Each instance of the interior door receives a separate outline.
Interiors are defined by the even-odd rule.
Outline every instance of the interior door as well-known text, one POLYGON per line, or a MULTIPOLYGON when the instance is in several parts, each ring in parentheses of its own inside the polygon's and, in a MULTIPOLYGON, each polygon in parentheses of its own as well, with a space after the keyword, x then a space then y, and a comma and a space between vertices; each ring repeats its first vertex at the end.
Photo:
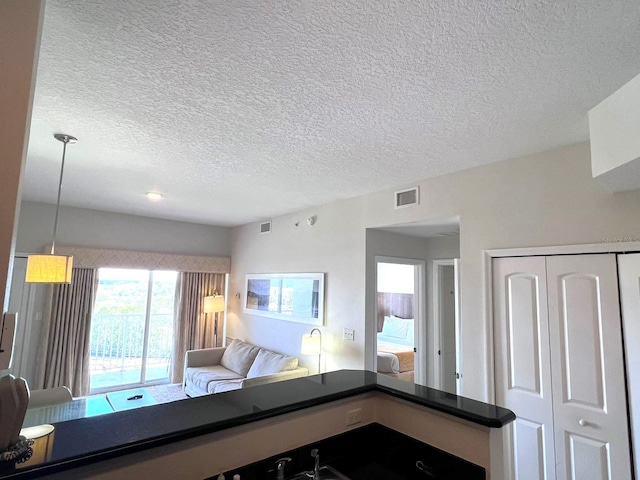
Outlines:
POLYGON ((457 350, 456 346, 458 337, 456 333, 455 277, 453 265, 444 265, 440 267, 439 305, 440 339, 440 361, 441 365, 440 370, 441 376, 440 385, 440 389, 449 393, 457 394, 457 377, 459 377, 457 363, 457 350))
POLYGON ((558 480, 631 480, 631 470, 621 325, 616 260, 614 254, 557 256, 547 257, 547 272, 555 441, 558 480))
POLYGON ((541 257, 494 258, 493 266, 496 393, 496 401, 498 405, 511 409, 517 416, 513 426, 512 456, 511 460, 514 478, 520 480, 549 480, 555 478, 555 465, 553 409, 552 397, 545 258, 541 257))
POLYGON ((640 254, 625 254, 618 256, 618 272, 620 288, 625 349, 627 370, 626 369, 630 412, 632 446, 635 460, 635 478, 640 480, 640 437, 640 351, 637 347, 637 340, 640 336, 640 254))

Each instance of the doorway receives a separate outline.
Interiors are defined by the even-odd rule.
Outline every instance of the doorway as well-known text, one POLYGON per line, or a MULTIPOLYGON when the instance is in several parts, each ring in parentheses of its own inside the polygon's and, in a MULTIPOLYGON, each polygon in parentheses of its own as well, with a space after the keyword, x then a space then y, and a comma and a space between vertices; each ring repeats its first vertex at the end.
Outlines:
POLYGON ((409 382, 426 384, 426 366, 425 342, 421 340, 424 336, 420 334, 427 327, 424 312, 425 262, 421 260, 387 257, 376 257, 375 268, 375 295, 376 305, 374 318, 376 330, 375 344, 376 358, 375 366, 377 371, 409 382))

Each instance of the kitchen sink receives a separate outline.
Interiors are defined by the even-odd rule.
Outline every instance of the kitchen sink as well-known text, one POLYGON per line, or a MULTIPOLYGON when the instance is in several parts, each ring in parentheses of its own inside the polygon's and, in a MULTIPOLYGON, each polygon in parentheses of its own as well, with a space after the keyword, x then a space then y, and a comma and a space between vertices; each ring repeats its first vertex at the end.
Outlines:
MULTIPOLYGON (((319 480, 352 480, 329 465, 326 465, 319 468, 320 477, 319 480)), ((288 478, 288 480, 313 480, 313 471, 311 470, 309 471, 302 472, 288 478)))

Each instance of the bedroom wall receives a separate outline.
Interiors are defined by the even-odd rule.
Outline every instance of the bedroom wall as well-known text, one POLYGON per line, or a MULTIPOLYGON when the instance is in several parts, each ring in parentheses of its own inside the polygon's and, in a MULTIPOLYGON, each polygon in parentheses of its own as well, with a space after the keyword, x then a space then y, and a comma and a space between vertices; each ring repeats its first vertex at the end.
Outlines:
MULTIPOLYGON (((273 219, 273 233, 260 236, 257 223, 233 228, 231 281, 232 292, 241 291, 244 274, 280 271, 327 271, 327 332, 331 337, 331 358, 326 361, 333 368, 360 368, 364 366, 365 290, 366 229, 411 222, 460 216, 460 273, 464 395, 483 400, 490 399, 490 332, 485 303, 483 260, 483 250, 496 248, 597 243, 640 236, 640 190, 618 193, 607 192, 594 181, 591 175, 589 144, 585 142, 542 153, 500 162, 418 182, 421 200, 420 205, 397 210, 393 208, 393 189, 329 204, 302 212, 273 219), (336 338, 343 326, 357 330, 355 342, 345 342, 336 338), (318 213, 318 225, 313 227, 293 227, 293 222, 318 213)), ((252 318, 241 313, 240 302, 230 302, 229 335, 243 337, 293 353, 299 352, 299 336, 307 329, 252 318)))
MULTIPOLYGON (((174 221, 79 208, 62 206, 60 210, 57 237, 57 244, 113 249, 137 250, 156 252, 219 256, 229 256, 231 252, 231 232, 229 228, 174 221)), ((45 246, 51 243, 55 213, 55 205, 25 201, 22 202, 17 234, 16 251, 29 253, 42 251, 45 246)))

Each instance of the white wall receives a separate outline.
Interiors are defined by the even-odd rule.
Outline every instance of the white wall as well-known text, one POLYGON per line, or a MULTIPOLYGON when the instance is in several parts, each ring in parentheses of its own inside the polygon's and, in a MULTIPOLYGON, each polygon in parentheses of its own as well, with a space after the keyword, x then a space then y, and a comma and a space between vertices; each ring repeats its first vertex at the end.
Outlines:
MULTIPOLYGON (((244 339, 252 343, 292 355, 300 356, 300 346, 302 335, 312 330, 310 325, 243 314, 242 308, 245 273, 327 272, 325 286, 325 325, 322 329, 323 337, 323 370, 333 370, 339 368, 362 369, 364 356, 363 313, 365 259, 365 229, 362 214, 362 197, 272 219, 272 233, 260 235, 258 223, 233 228, 232 237, 232 261, 229 292, 228 336, 244 339), (346 342, 341 339, 343 327, 356 329, 355 342, 346 342), (309 228, 304 219, 313 215, 317 216, 317 223, 309 228), (242 294, 240 299, 233 297, 237 292, 242 294)), ((300 357, 300 363, 313 371, 317 370, 317 357, 300 357)))
MULTIPOLYGON (((415 221, 456 216, 460 217, 460 270, 462 342, 465 395, 483 400, 490 398, 489 370, 490 336, 484 289, 483 250, 497 248, 594 243, 619 239, 640 237, 640 190, 610 194, 592 179, 588 142, 485 166, 419 182, 421 202, 419 206, 401 209, 393 209, 393 189, 335 203, 273 219, 273 234, 258 235, 258 224, 251 224, 233 229, 231 293, 241 292, 244 274, 283 271, 327 271, 327 332, 332 340, 327 365, 336 368, 361 368, 364 364, 364 337, 357 334, 365 328, 365 229, 415 221), (357 341, 350 343, 336 340, 343 327, 355 328, 357 341), (303 219, 313 214, 318 214, 318 222, 315 227, 293 226, 294 221, 303 219)), ((299 354, 298 337, 308 329, 298 324, 244 316, 237 300, 230 302, 229 335, 241 337, 299 354)))
MULTIPOLYGON (((166 220, 71 207, 60 207, 56 244, 89 247, 198 255, 229 256, 231 252, 230 240, 232 232, 229 228, 166 220)), ((56 205, 23 201, 21 205, 16 244, 16 251, 24 253, 42 252, 44 247, 51 244, 56 205)))

